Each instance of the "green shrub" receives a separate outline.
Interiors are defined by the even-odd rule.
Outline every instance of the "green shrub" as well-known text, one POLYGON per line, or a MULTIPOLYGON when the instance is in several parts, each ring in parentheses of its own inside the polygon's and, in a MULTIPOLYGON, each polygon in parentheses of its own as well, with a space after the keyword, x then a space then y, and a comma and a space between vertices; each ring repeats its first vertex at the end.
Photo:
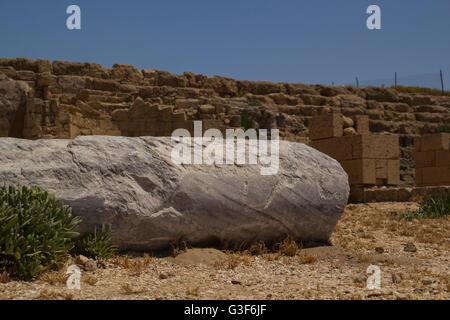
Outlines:
POLYGON ((241 126, 246 130, 254 128, 253 117, 245 112, 241 114, 241 126))
POLYGON ((409 221, 416 219, 433 219, 442 217, 450 214, 450 195, 439 196, 437 195, 432 195, 426 197, 419 203, 420 207, 417 211, 409 211, 405 213, 400 213, 394 212, 393 215, 400 219, 405 219, 409 221))
POLYGON ((241 89, 235 96, 238 97, 242 97, 247 93, 245 91, 241 89))
POLYGON ((57 265, 63 262, 68 255, 68 251, 73 247, 73 238, 77 237, 78 233, 72 231, 82 220, 78 217, 73 217, 69 206, 63 205, 52 195, 38 187, 14 186, 4 186, 0 190, 0 271, 6 271, 13 277, 26 280, 32 279, 53 265, 57 265))
POLYGON ((442 125, 436 128, 436 133, 450 133, 450 124, 446 124, 442 125))
POLYGON ((118 247, 111 244, 111 238, 112 234, 110 225, 102 225, 101 229, 96 227, 94 228, 94 232, 88 235, 81 240, 81 249, 85 255, 91 258, 96 259, 100 259, 107 260, 111 258, 116 251, 117 253, 118 247))
POLYGON ((248 106, 256 107, 261 106, 261 103, 256 101, 252 101, 248 103, 248 106))

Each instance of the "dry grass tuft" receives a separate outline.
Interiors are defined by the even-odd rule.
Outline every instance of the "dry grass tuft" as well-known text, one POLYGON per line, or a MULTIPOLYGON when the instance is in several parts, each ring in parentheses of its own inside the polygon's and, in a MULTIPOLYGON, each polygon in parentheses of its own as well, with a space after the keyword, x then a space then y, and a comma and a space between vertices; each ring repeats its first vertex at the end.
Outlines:
POLYGON ((253 255, 262 255, 267 253, 268 251, 264 241, 260 241, 259 243, 255 244, 254 244, 247 250, 248 252, 249 253, 253 255))
POLYGON ((170 243, 171 250, 172 252, 172 256, 175 257, 184 252, 188 249, 188 247, 187 243, 183 240, 182 241, 183 235, 180 235, 174 240, 170 243))
POLYGON ((361 254, 360 253, 357 257, 357 261, 361 263, 368 263, 372 261, 371 257, 367 255, 361 254))
POLYGON ((189 286, 186 291, 186 295, 189 296, 199 296, 200 291, 200 287, 190 288, 189 286))
POLYGON ((238 253, 227 251, 226 253, 228 257, 226 260, 220 260, 215 262, 214 267, 219 270, 233 270, 237 267, 242 264, 246 266, 250 266, 253 262, 254 258, 250 253, 246 251, 238 253))
POLYGON ((88 276, 82 276, 81 281, 88 284, 92 286, 95 286, 97 284, 98 280, 97 278, 87 275, 88 276))
POLYGON ((59 284, 66 284, 67 281, 70 275, 66 273, 64 269, 61 269, 57 271, 50 271, 40 275, 38 279, 42 281, 46 282, 52 285, 59 284))
POLYGON ((126 283, 127 284, 123 284, 121 288, 122 290, 121 294, 136 294, 145 293, 146 291, 145 289, 141 289, 133 288, 130 284, 126 283))
POLYGON ((74 297, 72 293, 62 292, 58 292, 47 289, 43 289, 45 290, 41 290, 39 294, 38 299, 45 300, 73 300, 74 297))
POLYGON ((114 256, 111 261, 115 265, 127 270, 131 271, 133 274, 138 275, 142 273, 142 271, 148 268, 154 264, 154 258, 150 257, 147 253, 142 257, 132 257, 127 255, 121 256, 114 256))
POLYGON ((293 237, 289 236, 281 242, 275 245, 275 249, 282 255, 291 257, 295 256, 301 251, 302 247, 297 244, 293 237))
POLYGON ((303 264, 311 264, 316 262, 318 258, 310 254, 303 251, 299 254, 300 262, 303 264))

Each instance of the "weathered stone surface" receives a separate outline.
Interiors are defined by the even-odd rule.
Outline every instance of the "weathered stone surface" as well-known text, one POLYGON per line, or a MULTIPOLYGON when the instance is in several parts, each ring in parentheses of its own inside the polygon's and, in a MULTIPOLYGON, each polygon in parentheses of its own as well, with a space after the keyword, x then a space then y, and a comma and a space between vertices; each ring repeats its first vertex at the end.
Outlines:
POLYGON ((87 136, 69 140, 42 140, 32 141, 9 138, 0 138, 0 183, 20 183, 26 185, 37 185, 53 191, 59 199, 72 206, 74 214, 83 217, 81 232, 91 231, 96 224, 110 223, 114 232, 114 242, 120 245, 122 249, 141 250, 153 250, 167 248, 170 242, 180 238, 195 245, 223 242, 250 243, 261 240, 272 241, 291 235, 304 241, 321 242, 327 241, 347 202, 349 191, 347 175, 337 161, 303 144, 280 141, 280 164, 278 175, 262 176, 258 165, 174 165, 170 156, 175 143, 168 138, 143 137, 137 138, 94 136, 87 136))
POLYGON ((21 137, 22 135, 24 114, 29 97, 32 90, 25 82, 12 80, 7 77, 3 74, 0 74, 0 137, 21 137))

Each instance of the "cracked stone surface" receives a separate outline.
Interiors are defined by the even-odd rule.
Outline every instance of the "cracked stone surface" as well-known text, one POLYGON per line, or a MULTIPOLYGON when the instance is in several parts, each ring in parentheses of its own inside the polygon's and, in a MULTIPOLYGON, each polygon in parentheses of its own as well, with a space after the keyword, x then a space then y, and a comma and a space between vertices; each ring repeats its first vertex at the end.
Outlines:
POLYGON ((341 216, 348 199, 349 189, 347 175, 337 161, 303 144, 280 140, 280 160, 278 174, 261 176, 261 165, 177 165, 171 161, 171 152, 176 143, 167 137, 144 137, 138 138, 95 136, 85 136, 70 140, 41 140, 33 141, 10 138, 0 138, 0 183, 38 185, 55 193, 56 197, 72 207, 74 214, 82 217, 81 233, 91 231, 95 225, 107 223, 112 225, 114 242, 124 250, 153 250, 166 249, 173 240, 181 238, 192 245, 208 245, 222 243, 250 243, 258 241, 275 241, 288 235, 307 242, 326 242, 341 216))

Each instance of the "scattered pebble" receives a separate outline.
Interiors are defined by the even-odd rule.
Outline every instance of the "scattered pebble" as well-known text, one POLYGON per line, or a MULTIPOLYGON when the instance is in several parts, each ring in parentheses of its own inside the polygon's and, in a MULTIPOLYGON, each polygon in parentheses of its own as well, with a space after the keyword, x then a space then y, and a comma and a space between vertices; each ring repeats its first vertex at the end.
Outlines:
POLYGON ((434 282, 432 280, 426 279, 424 280, 422 280, 422 284, 426 286, 429 285, 430 285, 434 282))
POLYGON ((376 246, 375 251, 380 254, 384 253, 384 248, 382 247, 377 247, 376 246))
POLYGON ((405 245, 404 250, 405 252, 409 252, 413 253, 417 252, 417 249, 413 242, 409 242, 405 245))
POLYGON ((402 277, 400 275, 393 273, 392 276, 392 281, 394 284, 398 284, 402 281, 402 277))

